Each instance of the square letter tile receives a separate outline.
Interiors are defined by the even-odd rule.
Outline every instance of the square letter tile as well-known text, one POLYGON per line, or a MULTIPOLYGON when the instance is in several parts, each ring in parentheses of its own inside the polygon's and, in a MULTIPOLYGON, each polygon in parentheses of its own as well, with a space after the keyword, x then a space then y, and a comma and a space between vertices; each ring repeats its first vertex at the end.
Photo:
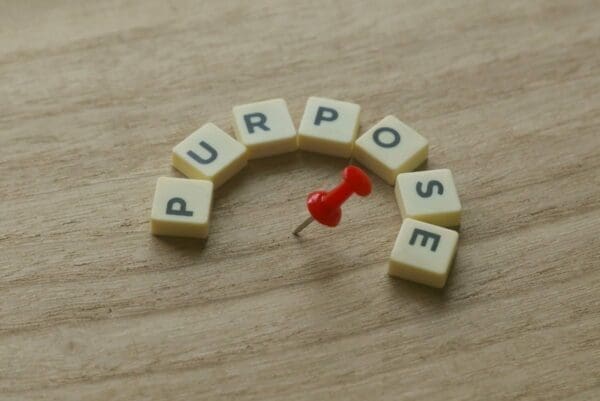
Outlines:
POLYGON ((237 139, 247 147, 249 159, 258 158, 290 152, 297 150, 297 133, 284 99, 272 99, 233 107, 233 125, 237 139))
POLYGON ((360 105, 326 98, 310 97, 307 102, 305 110, 299 128, 299 149, 340 157, 350 158, 358 130, 359 124, 360 105))
POLYGON ((397 176, 395 189, 396 199, 403 218, 410 218, 445 227, 456 227, 460 225, 461 213, 461 205, 451 172, 447 169, 441 169, 400 174, 397 176))
POLYGON ((361 163, 371 170, 389 184, 393 186, 396 176, 400 173, 412 171, 426 160, 428 156, 428 141, 411 128, 393 116, 387 116, 361 136, 356 142, 354 148, 354 157, 361 163))
POLYGON ((213 191, 213 185, 211 181, 165 177, 160 177, 157 182, 151 214, 151 230, 153 234, 159 235, 185 237, 206 238, 208 235, 210 215, 213 191))
POLYGON ((438 288, 444 287, 453 260, 456 253, 458 240, 458 233, 448 229, 410 219, 404 219, 391 254, 388 273, 393 276, 438 288))
POLYGON ((173 148, 172 155, 172 165, 188 177, 196 179, 204 179, 212 181, 215 187, 220 186, 239 171, 247 164, 246 147, 213 124, 208 122, 173 148))

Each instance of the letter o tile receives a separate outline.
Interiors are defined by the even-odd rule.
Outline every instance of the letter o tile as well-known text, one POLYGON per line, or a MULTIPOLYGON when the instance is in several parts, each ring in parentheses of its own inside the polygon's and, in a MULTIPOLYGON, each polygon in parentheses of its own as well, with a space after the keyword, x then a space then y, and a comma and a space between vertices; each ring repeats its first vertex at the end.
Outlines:
POLYGON ((393 116, 387 116, 366 132, 355 142, 353 157, 376 174, 390 185, 394 185, 396 176, 400 173, 412 171, 424 162, 428 156, 428 141, 414 130, 393 116))

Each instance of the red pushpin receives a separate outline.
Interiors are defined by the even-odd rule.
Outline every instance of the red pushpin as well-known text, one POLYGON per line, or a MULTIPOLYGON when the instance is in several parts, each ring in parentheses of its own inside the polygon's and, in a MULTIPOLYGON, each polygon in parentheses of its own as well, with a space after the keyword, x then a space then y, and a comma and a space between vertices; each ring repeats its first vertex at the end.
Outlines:
POLYGON ((307 208, 311 215, 292 232, 297 236, 302 230, 315 220, 324 225, 334 227, 338 225, 341 219, 341 206, 354 192, 360 196, 366 196, 370 194, 372 189, 371 181, 364 171, 355 166, 348 166, 343 170, 342 175, 343 180, 339 185, 329 192, 325 191, 318 191, 310 193, 307 198, 307 208))

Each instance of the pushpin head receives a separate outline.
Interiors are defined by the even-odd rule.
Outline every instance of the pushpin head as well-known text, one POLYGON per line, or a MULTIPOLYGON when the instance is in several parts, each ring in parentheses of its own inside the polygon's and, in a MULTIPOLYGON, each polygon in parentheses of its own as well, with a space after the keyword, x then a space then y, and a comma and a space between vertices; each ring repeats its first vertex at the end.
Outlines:
POLYGON ((309 194, 307 200, 307 207, 312 217, 323 225, 334 227, 338 225, 341 219, 341 206, 354 192, 360 196, 366 196, 370 194, 372 189, 371 181, 364 171, 355 166, 349 166, 344 169, 342 174, 343 180, 337 187, 330 191, 317 191, 309 194))
POLYGON ((324 196, 328 195, 326 191, 317 191, 309 194, 307 200, 307 208, 312 217, 320 223, 327 226, 334 227, 338 225, 341 219, 341 207, 333 208, 329 207, 328 204, 323 201, 324 196))

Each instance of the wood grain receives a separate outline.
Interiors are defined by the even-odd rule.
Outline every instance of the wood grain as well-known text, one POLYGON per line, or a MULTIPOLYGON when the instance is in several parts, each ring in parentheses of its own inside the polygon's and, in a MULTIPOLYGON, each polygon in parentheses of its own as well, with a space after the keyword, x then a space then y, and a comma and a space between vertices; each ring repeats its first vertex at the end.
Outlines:
POLYGON ((343 400, 592 400, 600 398, 600 15, 598 0, 526 1, 267 1, 253 2, 133 0, 82 1, 3 1, 0 17, 0 191, 0 400, 188 400, 199 399, 290 400, 338 399, 343 400), (152 238, 148 221, 155 180, 161 175, 179 176, 169 165, 171 147, 208 120, 231 131, 231 105, 275 97, 286 98, 296 123, 310 94, 355 101, 363 107, 361 126, 366 129, 388 113, 396 115, 431 140, 429 168, 451 168, 465 208, 458 257, 444 292, 387 277, 385 264, 401 222, 391 188, 377 178, 372 198, 348 202, 341 226, 334 230, 311 225, 299 241, 290 234, 305 215, 303 197, 317 186, 334 184, 345 161, 303 153, 255 161, 217 192, 209 241, 152 238))

